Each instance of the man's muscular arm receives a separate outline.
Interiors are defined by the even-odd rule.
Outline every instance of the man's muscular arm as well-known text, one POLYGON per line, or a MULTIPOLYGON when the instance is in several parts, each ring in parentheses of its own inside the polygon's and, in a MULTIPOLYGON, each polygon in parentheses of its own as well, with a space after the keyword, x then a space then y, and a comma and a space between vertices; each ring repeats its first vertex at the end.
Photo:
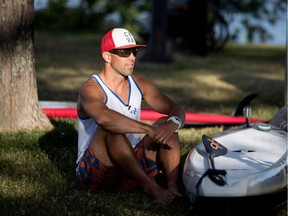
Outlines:
POLYGON ((84 83, 80 90, 80 93, 78 105, 78 113, 82 118, 89 117, 93 119, 96 123, 106 130, 116 134, 135 133, 147 134, 151 133, 153 127, 152 126, 129 118, 119 113, 108 108, 105 104, 106 97, 101 88, 96 82, 95 80, 91 79, 84 83))

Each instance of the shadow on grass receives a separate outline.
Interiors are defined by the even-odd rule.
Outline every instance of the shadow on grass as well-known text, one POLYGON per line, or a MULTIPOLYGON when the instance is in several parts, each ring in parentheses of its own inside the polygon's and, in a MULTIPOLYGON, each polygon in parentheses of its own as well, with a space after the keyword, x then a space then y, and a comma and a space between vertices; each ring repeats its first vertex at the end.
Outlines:
POLYGON ((46 133, 46 134, 39 138, 39 145, 41 149, 48 155, 48 157, 53 163, 64 177, 69 181, 75 181, 75 175, 77 152, 77 143, 78 135, 75 126, 71 123, 64 120, 57 120, 51 119, 50 121, 55 126, 53 130, 46 133))

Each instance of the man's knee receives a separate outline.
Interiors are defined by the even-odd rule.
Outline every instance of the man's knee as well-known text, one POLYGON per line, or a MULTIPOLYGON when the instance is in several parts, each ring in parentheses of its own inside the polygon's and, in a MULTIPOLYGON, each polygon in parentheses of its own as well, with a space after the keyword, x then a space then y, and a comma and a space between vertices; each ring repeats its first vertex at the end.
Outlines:
POLYGON ((127 138, 124 134, 120 134, 108 133, 106 137, 106 144, 108 144, 108 145, 112 144, 112 145, 116 143, 121 143, 125 142, 123 143, 129 142, 127 138))
POLYGON ((131 144, 126 136, 121 134, 116 134, 110 133, 107 137, 105 143, 107 151, 110 157, 114 155, 128 154, 134 152, 133 148, 131 144))
POLYGON ((126 136, 122 134, 118 134, 112 133, 108 131, 100 129, 95 132, 95 137, 93 138, 99 142, 101 140, 106 144, 110 145, 112 142, 112 144, 114 143, 121 142, 124 138, 125 140, 126 136))

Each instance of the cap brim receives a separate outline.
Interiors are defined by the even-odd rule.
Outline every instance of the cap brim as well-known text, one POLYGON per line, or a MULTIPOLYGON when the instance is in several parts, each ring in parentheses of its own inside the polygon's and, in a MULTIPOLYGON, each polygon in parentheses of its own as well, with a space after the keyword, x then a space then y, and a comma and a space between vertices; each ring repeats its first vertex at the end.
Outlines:
POLYGON ((137 44, 135 45, 130 45, 120 46, 116 48, 113 49, 122 49, 137 48, 146 48, 147 46, 148 45, 137 44))

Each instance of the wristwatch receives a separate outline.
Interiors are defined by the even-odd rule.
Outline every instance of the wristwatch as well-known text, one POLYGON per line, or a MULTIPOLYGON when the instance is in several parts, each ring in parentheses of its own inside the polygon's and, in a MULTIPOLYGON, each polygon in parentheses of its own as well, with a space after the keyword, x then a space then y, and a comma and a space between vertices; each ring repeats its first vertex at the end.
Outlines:
POLYGON ((171 116, 170 119, 169 117, 167 121, 171 121, 170 120, 174 122, 174 123, 178 125, 178 127, 175 131, 175 133, 177 133, 181 127, 182 126, 182 122, 180 118, 176 116, 171 116))

